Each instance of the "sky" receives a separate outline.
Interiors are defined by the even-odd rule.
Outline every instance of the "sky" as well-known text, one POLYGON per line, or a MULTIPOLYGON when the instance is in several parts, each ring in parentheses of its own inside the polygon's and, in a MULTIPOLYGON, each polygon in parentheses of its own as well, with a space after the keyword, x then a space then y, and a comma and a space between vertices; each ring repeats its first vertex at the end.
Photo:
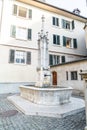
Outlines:
POLYGON ((80 15, 86 17, 87 17, 87 6, 86 2, 87 0, 44 0, 48 3, 51 4, 60 8, 65 9, 71 12, 75 9, 77 8, 81 11, 80 15))

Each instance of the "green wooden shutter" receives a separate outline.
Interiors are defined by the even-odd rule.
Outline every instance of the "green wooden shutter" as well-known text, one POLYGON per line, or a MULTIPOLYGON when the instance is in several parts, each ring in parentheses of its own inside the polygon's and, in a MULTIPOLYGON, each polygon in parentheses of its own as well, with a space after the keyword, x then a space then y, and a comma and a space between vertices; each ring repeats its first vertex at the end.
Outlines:
POLYGON ((55 25, 55 17, 52 17, 52 24, 55 25))
POLYGON ((59 26, 59 20, 60 19, 56 18, 56 26, 59 26))
POLYGON ((72 29, 74 29, 75 28, 74 19, 72 22, 72 29))
POLYGON ((57 45, 60 45, 60 37, 61 36, 57 35, 57 45))
POLYGON ((12 25, 11 24, 11 29, 10 36, 15 38, 16 36, 16 26, 12 25))
POLYGON ((33 10, 29 9, 29 18, 32 18, 32 11, 33 10))
POLYGON ((63 46, 66 46, 66 38, 67 37, 63 36, 63 46))
POLYGON ((15 55, 15 50, 10 50, 9 59, 9 63, 14 63, 15 55))
POLYGON ((30 29, 28 29, 28 40, 31 40, 32 36, 32 30, 30 29))
POLYGON ((65 63, 65 56, 62 56, 62 63, 65 63))
POLYGON ((13 5, 13 14, 16 15, 17 15, 17 5, 13 5))
POLYGON ((77 39, 73 39, 73 47, 76 48, 77 48, 77 39))
POLYGON ((53 56, 51 55, 49 55, 49 65, 53 65, 53 56))
POLYGON ((26 64, 31 64, 31 52, 27 52, 26 59, 26 64))
POLYGON ((63 18, 62 21, 62 28, 66 28, 66 22, 63 18))
POLYGON ((56 44, 56 35, 54 33, 53 38, 53 44, 56 44))

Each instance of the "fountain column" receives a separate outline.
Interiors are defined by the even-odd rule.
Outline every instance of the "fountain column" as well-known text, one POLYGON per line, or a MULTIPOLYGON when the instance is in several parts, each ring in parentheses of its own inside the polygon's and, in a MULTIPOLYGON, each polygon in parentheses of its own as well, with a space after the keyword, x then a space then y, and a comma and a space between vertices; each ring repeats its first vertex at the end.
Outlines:
POLYGON ((38 33, 38 65, 37 69, 38 75, 38 79, 35 85, 35 86, 40 87, 47 87, 51 85, 51 76, 49 64, 49 60, 48 47, 48 32, 45 33, 44 30, 44 26, 45 18, 46 17, 42 16, 42 29, 40 33, 38 33))

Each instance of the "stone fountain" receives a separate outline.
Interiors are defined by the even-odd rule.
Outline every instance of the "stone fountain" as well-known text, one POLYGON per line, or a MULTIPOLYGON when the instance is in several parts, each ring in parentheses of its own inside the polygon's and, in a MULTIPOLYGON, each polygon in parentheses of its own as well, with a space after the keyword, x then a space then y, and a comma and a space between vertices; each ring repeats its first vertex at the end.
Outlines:
POLYGON ((43 15, 42 18, 42 29, 40 33, 38 33, 38 64, 37 71, 38 75, 37 79, 38 78, 36 83, 35 86, 30 86, 28 85, 24 86, 20 86, 21 97, 22 97, 30 101, 31 102, 38 104, 47 105, 56 105, 60 104, 67 103, 70 101, 71 94, 72 92, 72 88, 70 87, 66 87, 68 88, 61 86, 52 86, 51 81, 51 74, 49 64, 48 43, 48 32, 45 33, 44 29, 44 25, 45 19, 43 15))

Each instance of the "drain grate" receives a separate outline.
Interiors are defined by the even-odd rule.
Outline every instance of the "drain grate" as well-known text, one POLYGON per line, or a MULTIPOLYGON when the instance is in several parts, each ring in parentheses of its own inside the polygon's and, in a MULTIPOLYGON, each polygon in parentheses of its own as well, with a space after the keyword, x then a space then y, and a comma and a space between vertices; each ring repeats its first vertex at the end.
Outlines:
POLYGON ((0 113, 0 117, 10 117, 15 115, 19 112, 16 110, 10 110, 0 113))

